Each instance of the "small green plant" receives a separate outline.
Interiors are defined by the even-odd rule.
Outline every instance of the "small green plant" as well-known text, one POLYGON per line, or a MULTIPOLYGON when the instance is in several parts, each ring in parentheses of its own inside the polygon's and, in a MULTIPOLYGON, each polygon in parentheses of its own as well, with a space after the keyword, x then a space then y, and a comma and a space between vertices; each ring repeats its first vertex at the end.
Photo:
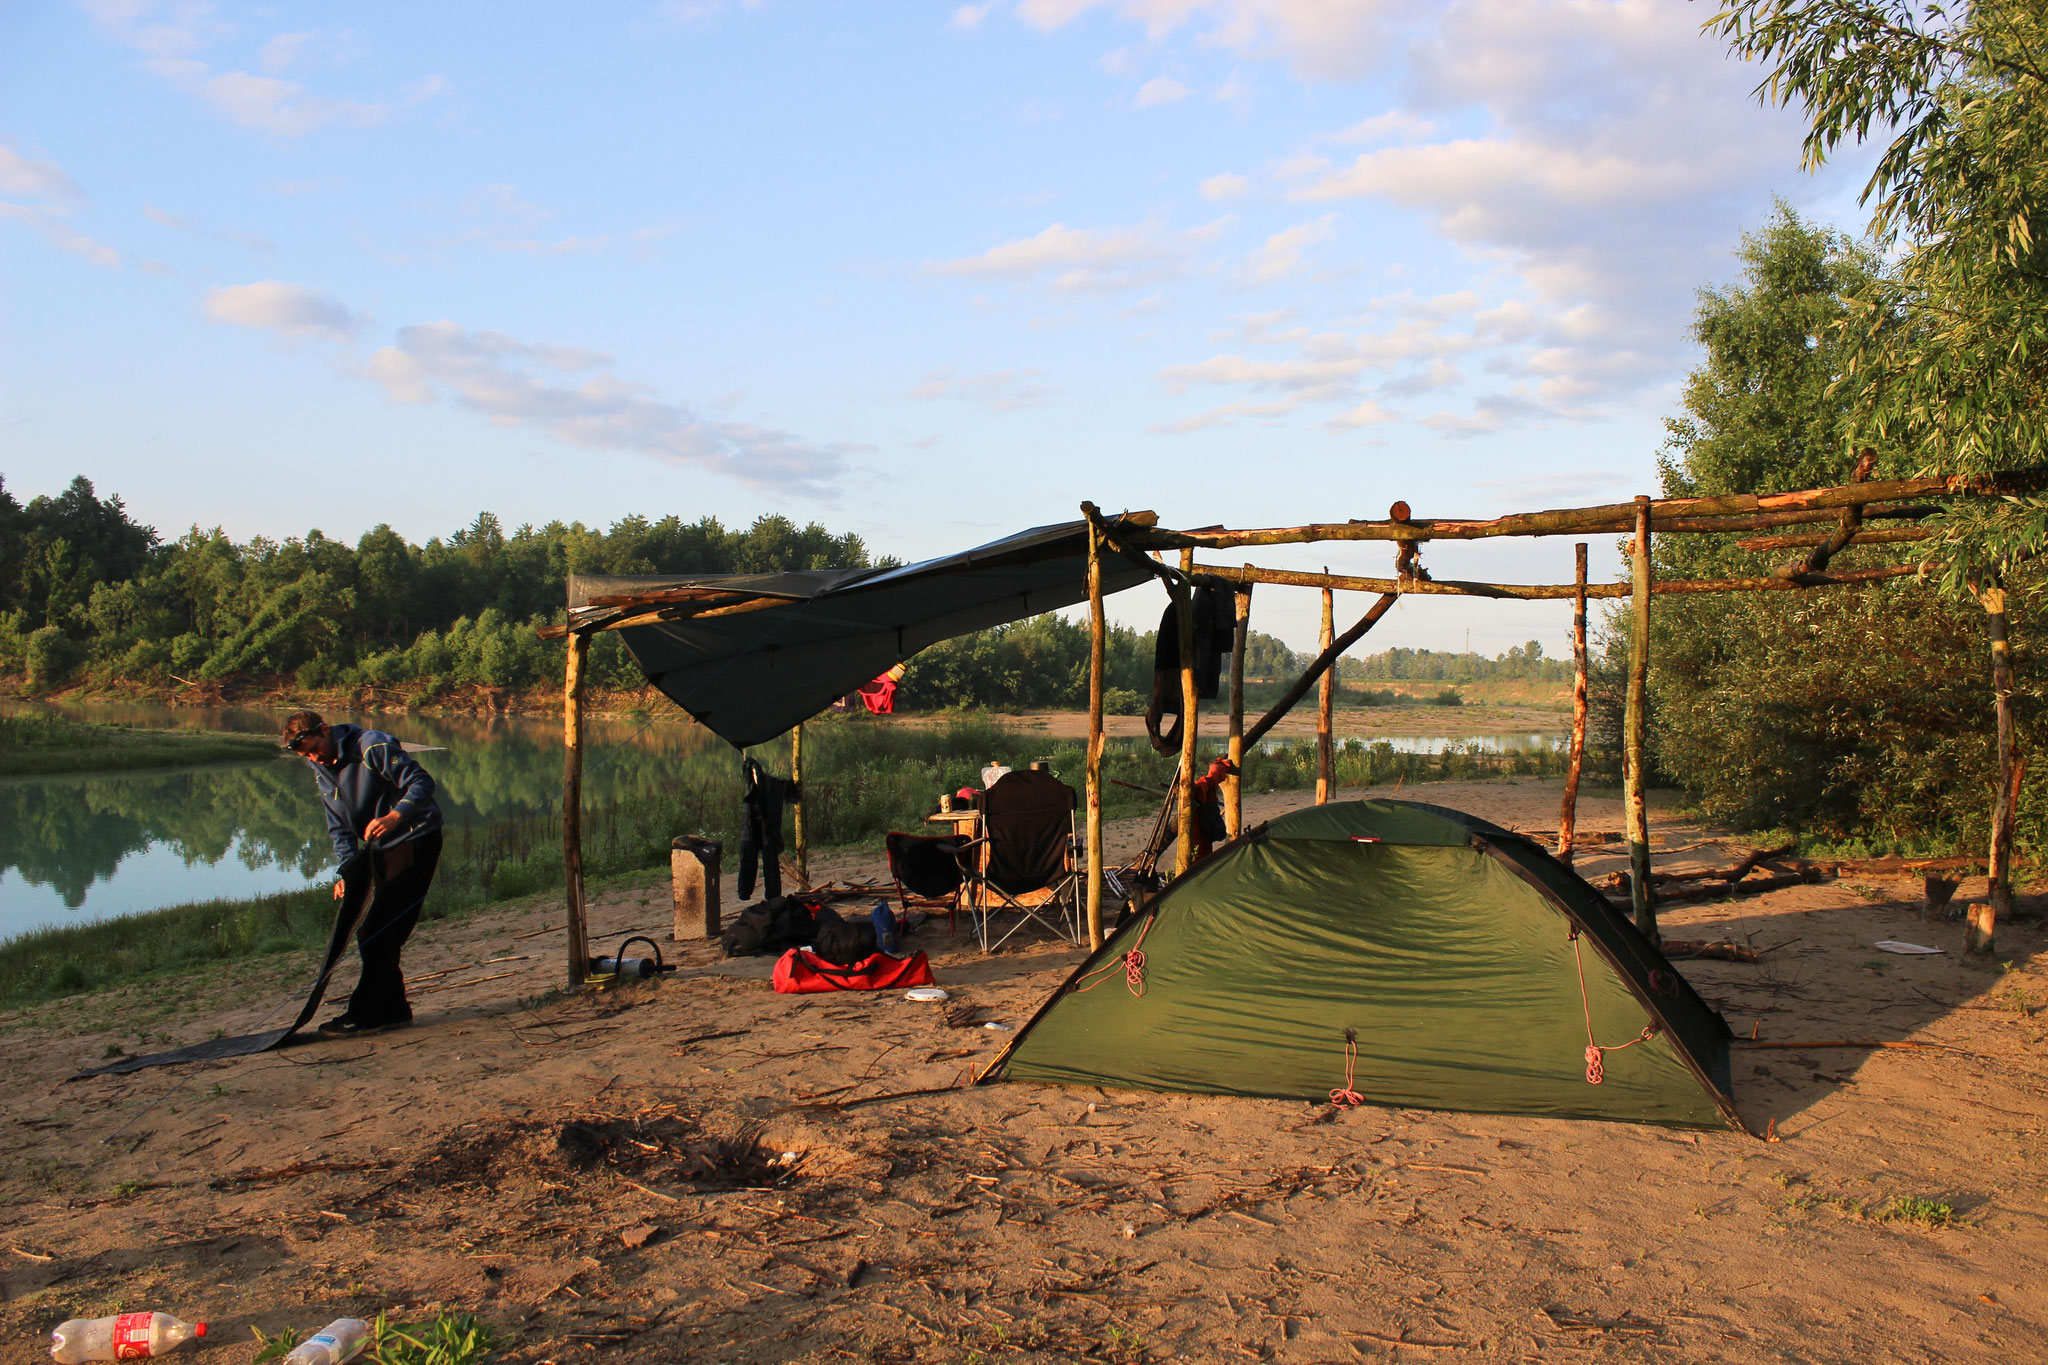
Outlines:
POLYGON ((112 1188, 112 1197, 119 1199, 127 1198, 150 1187, 149 1183, 138 1179, 129 1179, 116 1183, 112 1188))
POLYGON ((364 1358, 373 1365, 475 1365, 489 1359, 499 1344, 489 1328, 472 1314, 444 1311, 429 1322, 400 1327, 390 1325, 385 1314, 380 1313, 374 1325, 373 1338, 364 1358))
POLYGON ((2016 984, 1993 998, 1997 1004, 2022 1018, 2032 1018, 2041 1007, 2024 988, 2016 984))
POLYGON ((1949 1227, 1954 1225, 1955 1210, 1950 1202, 1909 1195, 1895 1195, 1868 1215, 1875 1221, 1885 1223, 1902 1222, 1915 1224, 1929 1228, 1949 1227))
POLYGON ((282 1358, 298 1345, 301 1335, 297 1328, 284 1327, 274 1336, 265 1334, 260 1328, 251 1326, 252 1334, 259 1348, 252 1361, 258 1363, 282 1358))

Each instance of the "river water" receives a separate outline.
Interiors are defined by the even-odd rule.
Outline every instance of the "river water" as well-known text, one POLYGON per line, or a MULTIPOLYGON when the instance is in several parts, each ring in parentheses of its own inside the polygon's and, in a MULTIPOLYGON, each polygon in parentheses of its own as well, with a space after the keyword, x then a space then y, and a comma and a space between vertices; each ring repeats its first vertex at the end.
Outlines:
MULTIPOLYGON (((0 941, 39 926, 73 924, 177 904, 301 888, 331 873, 332 854, 312 776, 302 761, 282 755, 238 764, 0 780, 0 941)), ((499 821, 553 809, 562 781, 560 722, 522 717, 443 717, 397 714, 353 718, 428 749, 417 755, 436 780, 444 821, 451 827, 499 821)), ((595 719, 586 725, 585 809, 655 795, 730 767, 737 800, 737 766, 727 745, 691 723, 595 719)), ((283 712, 248 708, 179 708, 141 704, 92 704, 59 707, 74 718, 138 725, 277 734, 283 712)), ((1384 738, 1402 752, 1437 753, 1451 743, 1475 744, 1487 752, 1554 746, 1556 735, 1456 736, 1438 734, 1384 738)))

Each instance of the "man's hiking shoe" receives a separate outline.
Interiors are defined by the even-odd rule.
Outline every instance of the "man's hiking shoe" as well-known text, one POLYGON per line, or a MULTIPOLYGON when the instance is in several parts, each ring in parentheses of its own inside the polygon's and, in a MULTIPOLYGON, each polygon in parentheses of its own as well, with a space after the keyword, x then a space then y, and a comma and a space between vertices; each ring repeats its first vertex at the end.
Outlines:
POLYGON ((317 1030, 321 1035, 331 1037, 355 1037, 368 1036, 407 1026, 411 1021, 410 1016, 375 1022, 360 1021, 347 1013, 326 1021, 319 1025, 317 1030))

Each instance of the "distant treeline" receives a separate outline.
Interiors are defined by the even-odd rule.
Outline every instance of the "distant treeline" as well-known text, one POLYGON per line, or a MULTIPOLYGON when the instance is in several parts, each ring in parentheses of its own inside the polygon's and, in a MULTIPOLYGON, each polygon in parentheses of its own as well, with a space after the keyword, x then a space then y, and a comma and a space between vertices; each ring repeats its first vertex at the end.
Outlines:
MULTIPOLYGON (((568 573, 750 573, 867 566, 874 561, 860 537, 769 515, 736 532, 713 520, 624 518, 603 531, 559 522, 507 532, 489 512, 447 538, 416 545, 382 524, 350 545, 313 530, 300 539, 233 541, 217 528, 166 541, 81 476, 62 494, 19 503, 0 480, 0 666, 40 692, 72 682, 289 686, 308 691, 376 688, 413 703, 472 688, 520 690, 548 684, 558 675, 560 652, 535 634, 538 624, 559 620, 568 573)), ((1065 707, 1086 702, 1088 639, 1084 625, 1049 615, 944 642, 918 656, 898 696, 906 709, 1065 707)), ((1563 679, 1570 671, 1530 641, 1499 658, 1400 648, 1342 664, 1340 679, 1464 682, 1504 678, 1563 679)), ((1118 627, 1108 641, 1107 680, 1114 711, 1140 710, 1151 686, 1155 634, 1118 627)), ((1285 680, 1299 673, 1313 657, 1256 630, 1248 638, 1246 672, 1252 679, 1285 680)), ((603 634, 592 647, 592 678, 600 687, 637 688, 641 677, 614 635, 603 634)))

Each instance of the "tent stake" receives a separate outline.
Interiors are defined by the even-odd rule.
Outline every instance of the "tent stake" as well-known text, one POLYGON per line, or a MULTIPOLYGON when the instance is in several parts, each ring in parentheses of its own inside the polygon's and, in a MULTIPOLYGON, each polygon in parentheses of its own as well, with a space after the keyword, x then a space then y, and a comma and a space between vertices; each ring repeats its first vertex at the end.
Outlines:
POLYGON ((1645 752, 1651 589, 1650 540, 1650 498, 1640 495, 1636 500, 1636 520, 1632 559, 1632 624, 1624 742, 1624 795, 1626 832, 1631 864, 1631 901, 1637 927, 1654 943, 1659 939, 1653 895, 1647 825, 1645 752))
POLYGON ((564 783, 562 799, 563 842, 566 890, 567 984, 572 989, 582 986, 586 971, 587 937, 584 908, 581 830, 582 754, 582 703, 585 667, 590 638, 586 632, 572 632, 568 637, 564 705, 564 783))
MULTIPOLYGON (((1192 591, 1183 581, 1170 584, 1179 624, 1180 673, 1183 721, 1180 767, 1177 785, 1179 799, 1178 850, 1176 875, 1185 875, 1196 859, 1197 837, 1197 816, 1194 793, 1196 774, 1199 702, 1195 672, 1194 617, 1192 591)), ((1181 568, 1185 574, 1193 563, 1193 550, 1189 547, 1181 552, 1181 568)))
POLYGON ((2006 594, 2002 585, 1992 585, 1982 590, 1979 600, 1986 611, 1992 658, 1992 678, 1995 701, 1998 780, 1992 816, 1988 867, 1989 885, 1989 912, 1981 926, 1973 919, 1968 932, 1968 950, 1979 953, 1993 952, 1993 933, 1997 920, 2011 915, 2013 908, 2011 852, 2023 764, 2019 761, 2012 696, 2014 683, 2006 594))
POLYGON ((1247 584, 1237 588, 1233 593, 1234 615, 1228 730, 1228 755, 1231 771, 1224 782, 1225 819, 1228 838, 1235 839, 1242 834, 1242 774, 1244 747, 1244 666, 1248 635, 1248 618, 1252 588, 1247 584))
POLYGON ((808 891, 811 887, 808 871, 808 853, 805 814, 805 794, 803 784, 803 725, 800 721, 791 732, 791 782, 795 790, 793 803, 794 851, 798 889, 808 891))
POLYGON ((1576 592, 1573 625, 1574 669, 1573 719, 1570 743, 1568 772, 1562 801, 1557 857, 1569 865, 1574 857, 1576 804, 1584 760, 1588 706, 1587 599, 1586 593, 1588 568, 1587 543, 1581 542, 1575 546, 1576 592))
POLYGON ((1088 736, 1086 755, 1086 853, 1087 865, 1086 916, 1091 951, 1103 945, 1103 903, 1102 758, 1104 746, 1104 680, 1106 627, 1102 593, 1101 540, 1092 505, 1083 504, 1088 520, 1087 584, 1089 601, 1090 653, 1088 736))
MULTIPOLYGON (((1333 798, 1334 772, 1332 744, 1333 709, 1338 668, 1334 660, 1320 680, 1317 722, 1317 760, 1316 805, 1326 804, 1333 798)), ((1318 651, 1330 651, 1334 638, 1334 596, 1331 588, 1325 587, 1321 594, 1322 609, 1318 651)))

